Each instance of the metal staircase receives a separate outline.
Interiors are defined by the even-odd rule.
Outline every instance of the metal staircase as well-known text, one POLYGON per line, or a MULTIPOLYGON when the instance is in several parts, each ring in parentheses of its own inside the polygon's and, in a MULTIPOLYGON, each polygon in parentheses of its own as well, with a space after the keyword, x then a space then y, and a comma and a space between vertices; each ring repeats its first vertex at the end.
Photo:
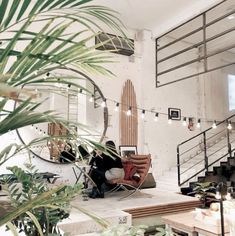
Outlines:
POLYGON ((235 114, 222 121, 217 124, 216 128, 209 128, 194 136, 189 139, 184 141, 177 146, 177 166, 173 167, 169 170, 164 172, 162 176, 157 179, 157 187, 162 189, 171 191, 175 192, 179 192, 181 187, 188 187, 191 182, 197 182, 198 178, 202 178, 208 175, 213 171, 216 166, 220 166, 221 163, 225 163, 229 160, 234 159, 235 143, 235 129, 228 129, 227 127, 229 123, 235 121, 235 114))

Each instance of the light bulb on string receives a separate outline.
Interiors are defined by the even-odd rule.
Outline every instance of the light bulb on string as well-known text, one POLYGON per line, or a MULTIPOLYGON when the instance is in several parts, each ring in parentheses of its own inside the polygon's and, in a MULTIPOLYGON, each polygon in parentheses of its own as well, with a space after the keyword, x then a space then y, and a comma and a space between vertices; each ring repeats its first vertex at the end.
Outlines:
POLYGON ((215 119, 212 126, 213 129, 216 129, 217 128, 216 121, 215 119))
POLYGON ((221 200, 221 195, 218 190, 217 192, 216 190, 216 193, 215 198, 219 200, 220 198, 221 200))
POLYGON ((32 125, 31 124, 30 129, 34 129, 34 125, 32 125))
POLYGON ((187 125, 187 118, 185 117, 184 116, 182 125, 185 126, 187 125))
POLYGON ((114 109, 115 112, 118 112, 119 108, 119 103, 116 103, 116 105, 114 109))
POLYGON ((131 116, 131 108, 130 106, 126 113, 127 116, 131 116))
POLYGON ((168 124, 172 124, 172 120, 170 115, 168 118, 168 124))
POLYGON ((41 129, 38 131, 40 135, 42 134, 42 130, 41 129))
POLYGON ((201 120, 199 118, 196 126, 198 128, 202 127, 201 126, 201 120))
POLYGON ((231 200, 232 198, 233 191, 233 187, 228 187, 227 189, 227 193, 225 197, 227 201, 228 200, 231 200))
POLYGON ((104 99, 101 104, 101 107, 104 107, 102 108, 106 107, 106 99, 104 99))
POLYGON ((231 194, 230 192, 227 192, 226 197, 225 195, 226 200, 231 200, 232 199, 231 194))
POLYGON ((229 121, 228 124, 227 129, 231 130, 232 128, 231 121, 229 121))
POLYGON ((154 121, 157 122, 158 120, 158 118, 159 114, 157 113, 155 113, 154 121))
POLYGON ((71 87, 71 84, 68 84, 66 89, 67 93, 71 87))
POLYGON ((93 95, 91 95, 90 99, 89 97, 89 102, 93 102, 94 100, 93 95))
POLYGON ((145 117, 145 110, 142 110, 141 118, 144 119, 145 117))

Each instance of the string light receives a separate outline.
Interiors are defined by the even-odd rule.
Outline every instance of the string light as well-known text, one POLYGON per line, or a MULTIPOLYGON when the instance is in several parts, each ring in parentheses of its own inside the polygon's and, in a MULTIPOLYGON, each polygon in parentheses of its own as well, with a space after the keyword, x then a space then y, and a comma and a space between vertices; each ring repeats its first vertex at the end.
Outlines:
POLYGON ((168 118, 168 124, 172 124, 172 120, 170 115, 168 118))
POLYGON ((101 107, 104 107, 102 108, 106 107, 106 99, 104 99, 101 104, 101 107))
MULTIPOLYGON (((142 108, 138 107, 132 107, 133 109, 142 110, 141 117, 143 119, 145 118, 146 114, 146 112, 154 113, 155 115, 153 120, 156 121, 158 121, 160 115, 168 116, 168 113, 159 112, 155 112, 155 111, 142 108)), ((107 100, 115 103, 116 105, 113 110, 116 112, 118 112, 121 104, 128 107, 130 105, 128 104, 123 104, 117 101, 110 99, 104 98, 102 102, 99 105, 104 108, 107 106, 107 100)), ((95 101, 95 97, 94 94, 82 93, 84 92, 82 88, 77 88, 79 93, 83 94, 81 95, 89 96, 89 97, 88 101, 92 103, 93 102, 95 101)), ((50 74, 50 72, 48 72, 44 75, 47 76, 47 77, 51 75, 52 77, 54 76, 56 77, 58 82, 56 85, 59 87, 61 87, 60 83, 60 79, 58 79, 59 75, 57 74, 50 74)), ((128 116, 132 115, 132 109, 130 108, 126 111, 126 115, 128 116)), ((69 83, 66 88, 63 88, 69 92, 69 88, 71 87, 71 84, 69 83)), ((172 122, 171 118, 169 119, 168 117, 168 123, 171 124, 172 122)), ((183 119, 183 123, 184 127, 186 125, 183 119)), ((37 89, 34 91, 38 92, 37 89)), ((36 70, 35 73, 37 73, 36 70)), ((184 120, 186 118, 185 116, 184 120)))
POLYGON ((158 115, 160 114, 156 113, 155 114, 154 121, 157 122, 158 120, 158 115))
POLYGON ((119 108, 119 103, 116 103, 116 105, 114 109, 115 112, 118 112, 119 108))
POLYGON ((228 124, 227 128, 230 130, 232 129, 231 121, 229 121, 228 124))
MULTIPOLYGON (((153 120, 156 121, 158 121, 160 115, 168 116, 168 113, 158 112, 157 113, 154 111, 138 107, 131 107, 134 109, 142 110, 141 117, 143 119, 145 118, 146 112, 154 113, 155 115, 153 120)), ((120 103, 111 99, 107 99, 105 98, 100 105, 103 108, 107 106, 106 100, 107 102, 107 100, 115 103, 117 105, 114 107, 114 111, 117 112, 118 112, 122 103, 120 103)), ((84 92, 82 88, 78 88, 78 92, 79 92, 84 95, 89 96, 88 102, 94 102, 95 98, 94 95, 91 95, 87 93, 82 93, 84 92)), ((54 76, 58 78, 59 76, 59 74, 58 73, 54 74, 50 74, 50 72, 48 72, 44 75, 47 76, 47 77, 51 75, 52 77, 54 76)), ((183 126, 186 126, 187 124, 187 119, 188 118, 184 117, 183 122, 183 126), (186 123, 185 121, 186 118, 186 123)), ((129 117, 130 116, 132 112, 130 108, 126 113, 129 117)), ((168 123, 170 124, 172 123, 172 119, 170 118, 168 118, 168 123)), ((197 128, 201 127, 200 126, 200 122, 197 123, 197 128)), ((68 88, 67 86, 66 90, 71 87, 71 84, 68 84, 68 88)), ((59 87, 60 81, 60 79, 57 79, 59 87)), ((128 104, 124 104, 122 105, 129 106, 129 104, 128 104)), ((37 71, 33 72, 36 74, 39 72, 37 71)), ((199 118, 198 121, 200 120, 199 118)))
POLYGON ((219 200, 220 198, 221 200, 221 195, 218 190, 217 192, 216 190, 216 193, 215 198, 219 200))
MULTIPOLYGON (((150 110, 138 107, 129 107, 129 108, 126 112, 127 117, 132 115, 132 109, 142 110, 141 117, 143 120, 145 117, 147 112, 155 114, 153 119, 155 122, 159 120, 159 115, 168 116, 168 124, 172 124, 172 120, 168 113, 158 112, 156 112, 152 109, 150 110)), ((128 107, 129 104, 123 104, 111 99, 104 98, 102 102, 99 105, 104 108, 107 106, 107 100, 115 103, 116 104, 113 110, 116 112, 118 112, 120 108, 120 105, 123 105, 128 107)), ((94 102, 95 99, 94 94, 83 93, 83 89, 82 88, 78 88, 78 93, 79 91, 82 95, 89 96, 88 102, 94 102)), ((183 126, 187 126, 187 117, 184 117, 182 123, 183 126)), ((201 127, 201 119, 198 119, 198 121, 196 125, 197 129, 201 127)), ((231 120, 228 124, 227 128, 230 129, 232 129, 231 120)), ((212 126, 213 128, 217 128, 215 120, 212 126)), ((71 84, 68 84, 67 88, 66 88, 69 93, 68 88, 72 87, 71 86, 71 84)), ((48 71, 46 74, 47 77, 51 75, 50 74, 48 71)), ((37 93, 38 92, 38 88, 34 91, 37 93)), ((58 80, 58 84, 60 87, 59 83, 60 79, 57 79, 58 80)), ((36 70, 35 73, 38 73, 36 70)), ((58 75, 54 75, 58 77, 58 75)))
POLYGON ((93 102, 94 101, 93 96, 92 94, 90 98, 89 97, 89 102, 93 102))
POLYGON ((213 129, 216 129, 217 127, 215 119, 212 126, 213 129))
POLYGON ((132 108, 130 106, 126 113, 127 116, 131 116, 131 112, 132 114, 131 110, 132 108))
POLYGON ((233 191, 233 187, 228 187, 226 197, 225 195, 226 200, 231 200, 232 198, 233 191))
POLYGON ((182 125, 185 126, 187 125, 187 120, 186 122, 187 118, 185 117, 184 116, 182 125))
POLYGON ((201 126, 201 120, 199 118, 196 126, 198 128, 202 127, 201 126))
POLYGON ((144 119, 145 117, 145 110, 142 110, 141 118, 144 119))

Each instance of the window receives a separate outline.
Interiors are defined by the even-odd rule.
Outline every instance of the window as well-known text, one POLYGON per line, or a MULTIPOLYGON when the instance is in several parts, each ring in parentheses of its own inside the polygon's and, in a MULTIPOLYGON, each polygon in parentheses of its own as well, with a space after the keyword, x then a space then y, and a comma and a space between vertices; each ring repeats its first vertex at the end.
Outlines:
POLYGON ((229 105, 229 111, 234 110, 235 110, 235 75, 233 75, 229 74, 228 77, 228 89, 229 105))

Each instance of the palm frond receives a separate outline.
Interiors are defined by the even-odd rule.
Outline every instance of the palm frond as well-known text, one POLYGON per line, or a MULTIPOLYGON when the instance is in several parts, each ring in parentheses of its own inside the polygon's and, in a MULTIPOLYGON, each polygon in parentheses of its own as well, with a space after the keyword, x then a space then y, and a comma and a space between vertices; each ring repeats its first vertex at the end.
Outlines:
POLYGON ((0 219, 0 226, 1 226, 11 221, 22 214, 36 206, 40 205, 41 207, 42 202, 46 201, 56 193, 64 189, 65 186, 64 185, 60 185, 48 191, 36 196, 35 198, 30 201, 28 201, 25 203, 21 205, 21 207, 10 212, 0 219))
MULTIPOLYGON (((111 31, 126 37, 122 24, 118 18, 116 12, 106 7, 87 5, 92 0, 0 0, 0 33, 2 42, 0 52, 0 81, 4 84, 0 84, 0 135, 6 134, 10 131, 19 129, 23 127, 40 123, 49 122, 61 124, 69 131, 68 137, 72 137, 75 140, 79 139, 84 145, 95 147, 102 149, 102 145, 79 135, 69 127, 68 121, 61 118, 59 114, 49 110, 42 113, 35 110, 43 103, 32 100, 34 95, 33 91, 28 91, 25 85, 40 84, 52 84, 59 83, 68 85, 71 84, 76 87, 82 86, 75 82, 73 76, 63 76, 59 79, 55 74, 45 80, 43 77, 48 73, 52 73, 60 69, 75 68, 79 70, 80 74, 95 73, 113 75, 110 71, 104 67, 103 63, 112 62, 111 58, 103 53, 95 50, 99 45, 90 46, 98 31, 103 31, 101 25, 108 27, 111 31), (19 100, 19 104, 12 110, 6 108, 6 103, 12 99, 19 100), (71 27, 79 28, 78 32, 70 31, 71 27), (40 28, 34 27, 40 24, 40 28), (6 91, 2 92, 5 87, 6 91)), ((34 198, 19 205, 17 209, 9 213, 0 219, 0 226, 5 224, 28 212, 46 206, 52 208, 52 215, 57 213, 55 207, 59 208, 66 205, 69 199, 77 194, 76 185, 74 190, 62 185, 38 195, 34 198)), ((11 144, 1 150, 0 155, 0 165, 17 153, 21 152, 38 143, 53 138, 49 136, 31 140, 29 143, 20 145, 16 144, 11 144)), ((90 132, 87 127, 79 123, 73 124, 86 132, 90 132)), ((38 225, 37 221, 31 213, 28 213, 35 225, 38 225)), ((15 199, 15 204, 20 199, 21 195, 18 195, 15 199)), ((12 192, 16 194, 17 188, 12 186, 12 192)), ((54 217, 46 219, 48 223, 54 217)))

